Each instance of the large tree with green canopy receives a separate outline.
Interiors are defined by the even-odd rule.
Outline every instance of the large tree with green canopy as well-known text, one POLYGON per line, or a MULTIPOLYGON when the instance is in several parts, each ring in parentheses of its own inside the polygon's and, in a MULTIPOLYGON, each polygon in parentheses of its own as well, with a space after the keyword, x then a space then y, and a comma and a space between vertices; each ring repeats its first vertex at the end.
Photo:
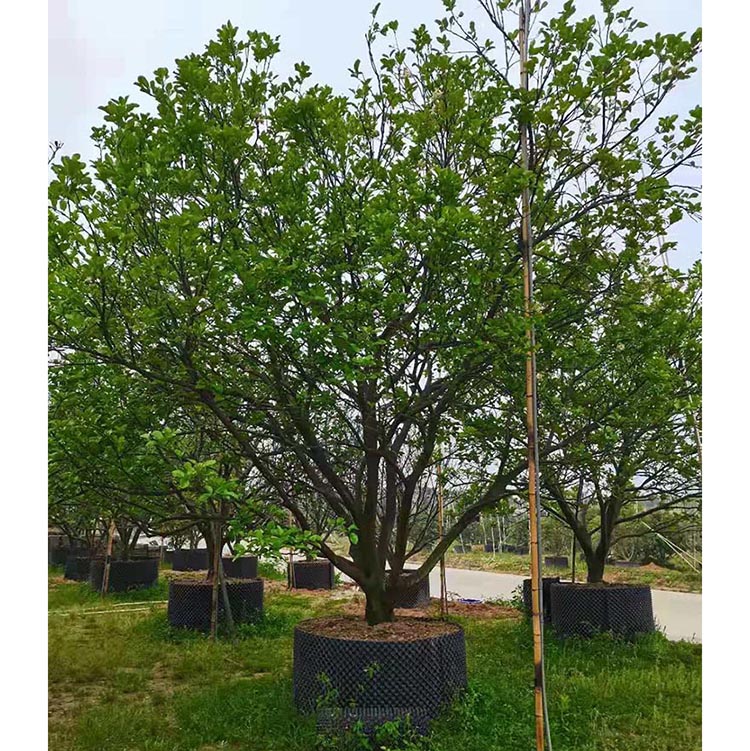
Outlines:
MULTIPOLYGON (((538 317, 550 341, 610 294, 612 275, 623 274, 682 213, 696 210, 694 190, 671 184, 669 178, 699 155, 700 112, 682 120, 656 116, 673 86, 690 74, 700 36, 663 35, 637 42, 637 24, 606 3, 600 22, 576 18, 570 4, 550 22, 540 24, 532 43, 532 90, 525 96, 511 79, 517 48, 498 8, 488 7, 497 49, 490 49, 446 1, 446 16, 432 33, 420 26, 402 46, 395 22, 373 22, 367 36, 369 63, 354 62, 350 94, 309 82, 310 70, 301 62, 287 81, 274 77, 271 67, 279 43, 265 34, 224 26, 204 51, 137 81, 148 107, 121 97, 104 106, 105 124, 92 130, 100 155, 90 166, 74 155, 56 162, 50 192, 51 343, 129 372, 212 415, 303 530, 315 526, 309 510, 322 505, 353 532, 349 559, 322 543, 322 552, 365 590, 369 623, 392 619, 394 597, 425 576, 468 523, 512 493, 526 470, 522 421, 524 336, 518 199, 523 183, 533 186, 532 218, 538 253, 545 260, 538 283, 563 287, 574 277, 571 296, 538 317), (438 459, 452 459, 460 469, 448 478, 460 489, 451 527, 415 571, 404 568, 415 551, 410 536, 419 494, 438 459), (534 154, 528 172, 518 162, 518 123, 533 133, 534 154)), ((592 428, 582 423, 565 441, 592 428)))

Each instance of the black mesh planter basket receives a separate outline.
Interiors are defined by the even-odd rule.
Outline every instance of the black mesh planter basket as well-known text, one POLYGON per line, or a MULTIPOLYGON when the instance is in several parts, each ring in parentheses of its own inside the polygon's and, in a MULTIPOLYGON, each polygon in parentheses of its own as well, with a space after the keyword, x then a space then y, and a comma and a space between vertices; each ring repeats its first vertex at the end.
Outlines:
POLYGON ((224 574, 229 578, 248 579, 256 579, 258 575, 258 558, 255 556, 243 556, 235 560, 230 557, 222 557, 224 574))
POLYGON ((172 562, 173 570, 178 571, 208 570, 209 556, 208 549, 183 549, 173 551, 172 562))
POLYGON ((544 565, 546 566, 558 568, 568 568, 568 556, 544 556, 544 565))
POLYGON ((600 632, 609 632, 626 637, 654 631, 655 627, 653 615, 651 591, 650 587, 638 585, 593 585, 560 583, 551 586, 550 591, 552 624, 557 634, 562 637, 576 636, 589 637, 600 632))
POLYGON ((175 551, 173 550, 165 550, 164 552, 163 559, 165 563, 172 564, 175 551))
POLYGON ((319 559, 311 561, 295 561, 293 564, 293 577, 290 578, 291 571, 288 563, 287 566, 287 576, 290 583, 293 588, 302 589, 332 589, 334 586, 334 568, 331 562, 326 559, 319 559))
POLYGON ((66 540, 66 536, 62 535, 54 534, 48 534, 48 551, 68 546, 66 540))
POLYGON ((65 563, 64 578, 77 581, 87 581, 89 577, 91 560, 89 556, 77 556, 69 555, 65 563))
POLYGON ((430 601, 430 589, 429 578, 426 577, 415 585, 397 596, 394 600, 393 604, 395 608, 420 608, 429 605, 430 601))
POLYGON ((640 567, 640 563, 636 561, 622 561, 614 560, 607 563, 612 566, 628 568, 633 568, 640 567))
POLYGON ((159 547, 144 545, 139 545, 130 552, 130 558, 133 559, 160 558, 160 552, 159 547))
POLYGON ((48 550, 48 565, 65 565, 69 552, 68 548, 56 548, 48 550))
POLYGON ((48 551, 48 565, 59 565, 63 566, 66 564, 68 557, 84 557, 88 555, 88 550, 82 549, 65 547, 63 548, 56 548, 48 551))
POLYGON ((526 545, 512 545, 508 544, 502 546, 503 551, 519 555, 529 555, 529 547, 526 545))
MULTIPOLYGON (((543 577, 542 582, 543 615, 545 623, 551 622, 551 603, 550 588, 552 584, 556 584, 560 582, 559 577, 543 577)), ((531 579, 528 578, 523 580, 522 591, 524 609, 527 614, 531 616, 532 610, 531 579)))
MULTIPOLYGON (((157 583, 159 569, 159 559, 145 559, 143 560, 111 560, 108 584, 108 592, 118 592, 151 587, 157 583)), ((104 571, 104 559, 93 559, 90 566, 89 582, 95 590, 101 590, 104 571)))
POLYGON ((484 547, 484 551, 488 553, 491 553, 496 552, 496 545, 493 543, 485 543, 484 547))
POLYGON ((384 722, 409 715, 413 725, 419 732, 426 732, 428 724, 467 682, 465 639, 463 630, 455 624, 448 633, 412 641, 368 641, 320 635, 306 629, 312 627, 313 621, 305 621, 296 627, 294 633, 293 689, 295 706, 302 712, 317 711, 319 727, 333 729, 361 720, 369 732, 384 722))
MULTIPOLYGON (((197 582, 173 580, 169 584, 168 607, 167 613, 169 624, 174 627, 206 631, 210 629, 212 595, 213 584, 208 581, 197 582)), ((259 579, 226 581, 227 593, 235 624, 251 622, 260 618, 263 610, 263 580, 259 579)), ((219 590, 219 623, 224 624, 226 620, 222 593, 219 590)))

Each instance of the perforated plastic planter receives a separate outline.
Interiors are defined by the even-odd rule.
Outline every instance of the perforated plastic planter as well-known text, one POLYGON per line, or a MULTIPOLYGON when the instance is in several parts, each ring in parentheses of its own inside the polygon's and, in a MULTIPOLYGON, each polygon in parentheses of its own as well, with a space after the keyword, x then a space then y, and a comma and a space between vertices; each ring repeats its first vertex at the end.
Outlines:
POLYGON ((638 567, 642 564, 636 561, 622 561, 614 560, 608 563, 610 565, 618 567, 633 568, 638 567))
MULTIPOLYGON (((551 606, 550 585, 560 583, 559 577, 542 577, 542 584, 543 615, 545 623, 549 623, 551 619, 550 615, 551 611, 551 606)), ((528 578, 523 581, 522 589, 524 609, 526 613, 530 615, 532 611, 531 580, 532 579, 528 578)))
MULTIPOLYGON (((152 587, 158 581, 159 559, 142 559, 144 560, 111 561, 108 585, 108 592, 115 592, 152 587)), ((104 570, 104 559, 93 559, 90 566, 89 582, 96 591, 101 589, 104 570)))
POLYGON ((165 563, 172 564, 175 550, 165 550, 164 553, 163 559, 165 563))
POLYGON ((234 560, 230 557, 222 557, 224 572, 227 577, 242 579, 253 579, 257 578, 258 573, 258 560, 257 556, 244 556, 234 560))
POLYGON ((410 715, 414 728, 426 733, 428 724, 467 682, 464 631, 456 624, 448 624, 448 632, 435 636, 408 641, 379 641, 343 638, 316 634, 314 620, 301 622, 294 630, 293 688, 295 705, 302 712, 317 711, 319 727, 327 729, 362 721, 367 731, 371 731, 380 723, 410 715))
MULTIPOLYGON (((200 582, 172 580, 169 585, 168 608, 168 620, 171 626, 206 631, 210 629, 212 593, 213 586, 211 582, 205 581, 200 582)), ((235 624, 250 622, 259 618, 263 610, 263 580, 259 579, 226 581, 228 598, 235 624)), ((219 624, 226 622, 223 598, 219 592, 219 624)))
POLYGON ((139 545, 130 552, 130 558, 132 559, 159 558, 160 554, 159 548, 157 547, 146 545, 139 545))
POLYGON ((54 534, 48 534, 48 550, 57 549, 63 547, 67 547, 66 538, 64 535, 54 534))
POLYGON ((87 551, 83 549, 64 547, 62 548, 56 548, 48 551, 48 565, 65 565, 68 557, 75 556, 83 556, 87 555, 87 551))
POLYGON ((66 579, 80 581, 87 581, 89 577, 91 560, 89 556, 71 556, 67 558, 65 565, 64 578, 66 579))
MULTIPOLYGON (((334 585, 334 568, 331 562, 326 559, 319 559, 311 561, 295 561, 293 564, 293 577, 290 582, 294 588, 301 589, 332 589, 334 585)), ((290 574, 289 563, 287 566, 287 575, 289 580, 290 574)))
POLYGON ((420 608, 429 605, 430 601, 430 591, 429 578, 427 576, 415 586, 407 590, 394 600, 394 607, 399 608, 420 608))
POLYGON ((639 585, 595 585, 561 583, 550 586, 551 614, 552 624, 557 634, 562 637, 575 636, 589 637, 600 632, 611 632, 625 637, 654 631, 654 626, 651 592, 650 587, 639 585))
POLYGON ((546 566, 560 568, 568 568, 568 557, 564 556, 544 556, 544 565, 546 566))
POLYGON ((66 548, 56 548, 48 550, 48 565, 65 565, 70 551, 66 548))
POLYGON ((207 570, 209 561, 208 554, 208 549, 182 549, 173 551, 172 562, 173 570, 178 571, 207 570))
POLYGON ((496 545, 492 543, 485 543, 484 547, 484 551, 488 553, 496 552, 496 545))

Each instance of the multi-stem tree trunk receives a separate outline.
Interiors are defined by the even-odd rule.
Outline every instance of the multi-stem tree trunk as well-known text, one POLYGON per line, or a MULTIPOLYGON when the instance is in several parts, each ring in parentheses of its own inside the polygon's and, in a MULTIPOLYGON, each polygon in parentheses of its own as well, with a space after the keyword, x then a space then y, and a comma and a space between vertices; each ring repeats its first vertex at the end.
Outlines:
POLYGON ((610 547, 610 536, 601 536, 595 547, 590 534, 583 524, 580 524, 573 529, 575 538, 577 541, 586 561, 587 569, 587 582, 592 584, 599 583, 603 581, 606 559, 608 555, 610 547))
POLYGON ((211 523, 207 523, 200 526, 202 536, 206 543, 208 555, 208 560, 207 581, 213 581, 215 572, 214 566, 216 547, 219 546, 219 560, 221 557, 221 550, 223 547, 223 539, 216 539, 214 532, 214 525, 211 523))

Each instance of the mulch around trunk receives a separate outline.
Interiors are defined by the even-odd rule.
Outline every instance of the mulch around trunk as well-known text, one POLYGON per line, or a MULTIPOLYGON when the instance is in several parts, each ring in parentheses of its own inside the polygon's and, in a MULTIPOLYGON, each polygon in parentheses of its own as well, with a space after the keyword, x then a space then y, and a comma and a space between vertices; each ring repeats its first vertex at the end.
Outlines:
MULTIPOLYGON (((161 571, 161 575, 169 582, 212 585, 212 582, 208 580, 206 571, 161 571)), ((250 580, 238 578, 225 577, 226 583, 239 582, 245 582, 250 580)))
POLYGON ((361 618, 350 616, 314 619, 301 622, 296 628, 319 636, 358 641, 399 642, 408 642, 437 637, 458 631, 460 627, 456 624, 449 622, 423 618, 400 618, 392 622, 382 623, 371 627, 361 618))
MULTIPOLYGON (((448 616, 453 617, 470 618, 479 620, 518 619, 522 618, 522 614, 515 608, 490 602, 474 603, 463 603, 456 601, 448 601, 448 616)), ((423 608, 403 609, 398 608, 394 610, 395 617, 400 620, 406 618, 413 619, 436 618, 440 617, 440 603, 439 598, 432 598, 429 606, 423 608)), ((356 615, 363 619, 365 614, 365 597, 361 595, 345 603, 341 608, 342 613, 349 615, 356 615)))

